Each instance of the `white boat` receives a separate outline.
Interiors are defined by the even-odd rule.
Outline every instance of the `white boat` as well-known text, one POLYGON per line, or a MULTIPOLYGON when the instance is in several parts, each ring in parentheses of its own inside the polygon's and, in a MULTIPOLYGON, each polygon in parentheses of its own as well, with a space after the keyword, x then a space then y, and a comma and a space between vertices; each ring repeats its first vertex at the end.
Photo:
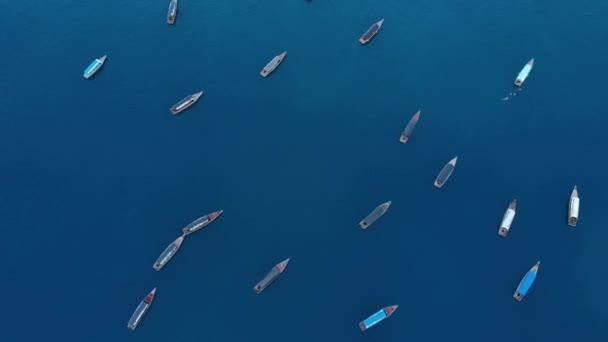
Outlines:
POLYGON ((572 191, 569 202, 568 219, 568 225, 574 227, 575 227, 578 221, 579 211, 580 199, 578 195, 577 186, 574 186, 574 188, 572 191))
POLYGON ((534 58, 532 58, 522 69, 517 76, 517 77, 514 83, 516 86, 521 87, 521 86, 528 76, 532 69, 534 62, 534 58))
POLYGON ((275 56, 271 61, 267 63, 260 73, 261 77, 266 77, 276 69, 283 61, 286 55, 287 51, 285 51, 279 55, 275 56))
POLYGON ((516 214, 516 199, 513 199, 509 206, 505 212, 498 231, 498 234, 503 237, 506 237, 509 231, 511 225, 513 221, 516 214))

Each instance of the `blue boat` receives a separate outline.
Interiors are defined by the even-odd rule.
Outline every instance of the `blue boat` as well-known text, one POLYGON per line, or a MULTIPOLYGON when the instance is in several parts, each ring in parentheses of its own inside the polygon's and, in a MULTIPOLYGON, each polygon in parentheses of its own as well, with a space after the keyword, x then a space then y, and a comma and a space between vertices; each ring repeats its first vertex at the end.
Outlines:
POLYGON ((521 301, 526 295, 529 290, 535 281, 540 264, 539 260, 526 274, 522 279, 518 285, 516 290, 513 296, 517 301, 521 301))
POLYGON ((364 331, 375 325, 393 314, 397 309, 399 305, 395 305, 387 307, 380 310, 359 323, 359 328, 360 326, 361 331, 364 331))
POLYGON ((83 77, 87 79, 88 79, 94 75, 102 66, 105 62, 107 55, 105 55, 100 58, 94 60, 84 71, 83 77))

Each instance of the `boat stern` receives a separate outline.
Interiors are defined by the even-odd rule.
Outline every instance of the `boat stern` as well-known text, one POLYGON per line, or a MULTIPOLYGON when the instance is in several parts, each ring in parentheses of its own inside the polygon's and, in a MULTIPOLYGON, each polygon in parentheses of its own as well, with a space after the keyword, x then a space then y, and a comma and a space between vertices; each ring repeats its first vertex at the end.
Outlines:
POLYGON ((524 297, 524 295, 518 291, 516 291, 513 296, 513 298, 517 301, 522 301, 522 300, 524 297))
POLYGON ((518 78, 518 79, 515 80, 514 85, 518 87, 522 87, 521 86, 523 82, 523 81, 518 78))
POLYGON ((364 324, 363 322, 359 322, 359 324, 358 325, 361 331, 365 331, 367 329, 364 324))
POLYGON ((504 227, 500 227, 498 231, 498 234, 503 237, 506 237, 508 235, 509 229, 504 227))

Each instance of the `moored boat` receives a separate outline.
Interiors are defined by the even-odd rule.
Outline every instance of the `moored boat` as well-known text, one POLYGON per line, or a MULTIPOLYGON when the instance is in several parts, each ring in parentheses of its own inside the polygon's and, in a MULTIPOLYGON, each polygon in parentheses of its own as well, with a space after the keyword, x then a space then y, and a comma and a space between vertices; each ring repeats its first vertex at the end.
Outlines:
POLYGON ((254 286, 254 291, 258 294, 260 293, 275 281, 279 276, 285 269, 290 259, 289 258, 276 265, 267 273, 265 277, 254 286))
POLYGON ((154 299, 156 291, 155 287, 140 303, 132 315, 128 323, 128 329, 134 330, 139 324, 151 305, 154 299))
POLYGON ((525 275, 521 280, 517 287, 513 296, 517 301, 521 301, 526 295, 529 290, 533 284, 536 278, 540 265, 540 261, 538 261, 525 275))
POLYGON ((171 114, 176 115, 182 112, 187 109, 191 106, 203 95, 203 91, 201 91, 194 94, 190 95, 187 96, 175 104, 170 108, 171 114))
POLYGON ((385 213, 390 206, 392 202, 393 201, 389 201, 384 203, 383 203, 378 206, 359 223, 359 224, 362 229, 366 229, 367 228, 371 225, 378 219, 385 214, 385 213))
POLYGON ((159 272, 166 264, 175 254, 180 248, 184 238, 184 235, 182 235, 169 245, 157 259, 152 267, 159 272))
POLYGON ((522 69, 517 76, 515 81, 514 84, 519 87, 521 87, 521 86, 528 76, 532 69, 534 62, 534 58, 532 58, 522 69))
POLYGON ((267 63, 263 69, 261 70, 260 74, 262 77, 266 77, 276 69, 283 61, 286 55, 287 51, 285 51, 279 55, 275 56, 271 61, 267 63))
POLYGON ((506 237, 510 229, 510 227, 516 214, 516 199, 513 199, 512 201, 505 212, 498 231, 498 234, 503 237, 506 237))
POLYGON ((182 229, 184 233, 184 235, 188 235, 197 231, 205 227, 217 219, 223 212, 223 210, 219 210, 208 214, 201 217, 192 222, 182 229))
POLYGON ((91 78, 92 76, 96 74, 103 65, 107 59, 107 55, 105 55, 101 57, 96 59, 84 70, 83 77, 87 79, 91 78))
POLYGON ((440 172, 437 177, 434 183, 434 187, 441 188, 451 175, 456 165, 456 164, 458 157, 456 156, 445 165, 440 172))
POLYGON ((359 42, 364 45, 368 43, 378 32, 382 26, 385 19, 381 19, 381 20, 375 23, 360 37, 359 42))
POLYGON ((178 6, 178 0, 171 0, 171 2, 170 2, 167 14, 167 23, 170 24, 174 24, 174 23, 176 19, 178 6))
POLYGON ((574 187, 571 194, 569 202, 568 217, 568 225, 574 227, 577 225, 579 213, 580 200, 577 189, 577 186, 574 186, 574 187))
POLYGON ((410 120, 403 131, 400 137, 399 141, 404 144, 408 141, 409 137, 412 135, 420 116, 421 111, 418 111, 410 120))
POLYGON ((391 316, 397 309, 399 305, 392 305, 394 306, 389 306, 382 309, 367 318, 359 323, 359 328, 363 331, 368 329, 377 324, 383 320, 391 316))

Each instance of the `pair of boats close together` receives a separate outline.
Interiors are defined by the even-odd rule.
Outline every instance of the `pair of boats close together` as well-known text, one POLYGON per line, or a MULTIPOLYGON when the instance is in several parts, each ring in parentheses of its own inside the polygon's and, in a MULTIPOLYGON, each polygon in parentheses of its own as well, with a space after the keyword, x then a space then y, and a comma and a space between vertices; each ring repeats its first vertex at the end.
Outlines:
MULTIPOLYGON (((577 186, 575 185, 572 191, 569 199, 568 206, 567 222, 569 226, 575 227, 578 221, 580 202, 580 198, 578 194, 577 186)), ((513 221, 516 214, 516 199, 513 199, 509 205, 503 216, 501 223, 498 230, 498 234, 503 237, 506 237, 509 231, 513 221)))
MULTIPOLYGON (((134 331, 150 307, 155 297, 157 288, 154 288, 140 303, 134 312, 128 323, 128 328, 134 331)), ((273 267, 260 282, 255 285, 253 289, 258 294, 260 293, 274 282, 285 269, 290 259, 288 258, 273 267)), ((186 227, 184 231, 189 230, 187 231, 193 232, 201 228, 192 228, 200 225, 197 223, 190 228, 186 227)))
MULTIPOLYGON (((203 91, 202 91, 189 95, 179 101, 170 108, 170 112, 174 115, 179 114, 190 107, 203 95, 203 91)), ((261 70, 260 74, 264 77, 268 76, 271 73, 281 64, 285 57, 287 52, 286 51, 275 57, 261 70)))
MULTIPOLYGON (((258 294, 260 293, 276 280, 280 274, 284 271, 290 259, 286 259, 272 268, 268 274, 259 282, 254 286, 254 291, 258 294)), ((392 315, 399 305, 393 305, 382 309, 375 313, 359 323, 359 328, 363 331, 375 325, 386 318, 392 315)))
MULTIPOLYGON (((364 45, 366 44, 378 33, 384 22, 384 19, 382 19, 375 23, 360 37, 359 42, 364 45)), ((514 83, 517 87, 521 87, 531 71, 534 64, 534 58, 532 58, 522 69, 518 74, 514 83)))
MULTIPOLYGON (((223 210, 219 210, 203 216, 195 220, 183 228, 182 229, 182 235, 175 240, 162 252, 153 265, 153 267, 156 271, 160 271, 172 258, 174 256, 181 246, 185 237, 186 236, 202 229, 217 219, 223 212, 223 210)), ((155 287, 142 301, 135 310, 128 323, 128 328, 134 330, 138 325, 145 314, 148 310, 154 299, 157 290, 155 287)))
MULTIPOLYGON (((366 229, 370 226, 382 216, 384 215, 392 203, 392 201, 388 201, 383 203, 378 206, 361 221, 360 220, 359 225, 362 229, 366 229)), ((434 186, 438 188, 442 187, 448 179, 452 173, 455 167, 458 157, 455 157, 446 164, 442 169, 434 182, 434 186)))

